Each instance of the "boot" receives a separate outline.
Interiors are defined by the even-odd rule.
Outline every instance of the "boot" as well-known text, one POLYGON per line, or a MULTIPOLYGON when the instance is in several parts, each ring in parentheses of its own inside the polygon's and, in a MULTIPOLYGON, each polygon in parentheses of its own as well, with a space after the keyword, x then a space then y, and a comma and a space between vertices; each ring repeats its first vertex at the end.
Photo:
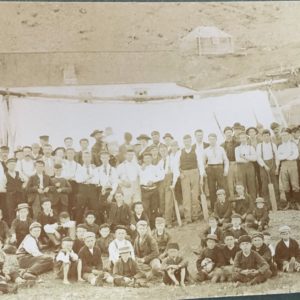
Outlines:
POLYGON ((291 197, 290 192, 285 192, 286 199, 286 203, 282 205, 284 206, 283 207, 282 210, 285 211, 289 209, 290 207, 291 209, 290 205, 291 197))
POLYGON ((300 210, 300 192, 294 192, 295 203, 294 205, 296 210, 300 210))

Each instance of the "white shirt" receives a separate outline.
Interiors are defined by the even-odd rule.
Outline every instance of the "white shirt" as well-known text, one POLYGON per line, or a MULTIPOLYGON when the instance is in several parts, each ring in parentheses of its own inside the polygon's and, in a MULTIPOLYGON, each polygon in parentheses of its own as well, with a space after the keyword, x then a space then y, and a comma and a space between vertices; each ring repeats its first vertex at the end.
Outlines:
POLYGON ((283 239, 283 241, 287 248, 289 248, 290 244, 290 238, 288 241, 284 241, 283 239))
POLYGON ((56 261, 65 263, 69 263, 71 261, 76 261, 78 260, 78 256, 72 249, 71 252, 67 253, 65 253, 62 251, 60 251, 56 257, 56 261))
POLYGON ((279 164, 279 162, 277 152, 277 146, 273 143, 269 143, 261 142, 263 143, 259 143, 256 147, 257 159, 258 164, 263 167, 266 166, 265 162, 263 161, 268 160, 272 160, 274 157, 277 167, 279 164))
POLYGON ((108 253, 109 251, 109 260, 115 264, 118 261, 119 257, 119 249, 123 247, 129 247, 130 249, 130 254, 132 259, 135 259, 135 256, 133 247, 130 241, 129 241, 125 239, 121 241, 116 239, 109 244, 108 253))
POLYGON ((117 175, 119 179, 120 180, 129 181, 133 182, 138 180, 139 174, 139 167, 138 163, 134 160, 130 162, 125 160, 125 161, 120 164, 117 168, 117 175))
POLYGON ((97 169, 99 181, 98 184, 102 187, 108 189, 106 188, 110 188, 112 189, 112 193, 114 194, 118 186, 118 178, 116 168, 112 167, 110 164, 106 165, 107 166, 102 165, 99 167, 97 169))
POLYGON ((246 144, 245 145, 241 144, 241 145, 235 148, 235 153, 236 161, 240 163, 247 163, 250 161, 256 161, 257 159, 256 151, 255 150, 253 146, 246 144))
POLYGON ((39 249, 38 245, 38 241, 32 236, 33 235, 27 234, 23 241, 21 243, 17 251, 17 255, 22 248, 29 254, 35 257, 42 256, 43 254, 39 249))
POLYGON ((31 159, 30 160, 22 159, 23 160, 18 160, 16 166, 16 171, 18 171, 20 175, 21 178, 26 181, 32 176, 36 174, 35 166, 35 162, 31 159))
POLYGON ((139 171, 140 181, 140 185, 148 185, 148 182, 151 182, 156 183, 164 179, 164 175, 165 177, 163 170, 157 166, 155 166, 151 164, 152 165, 144 166, 146 167, 140 166, 139 171))
POLYGON ((68 180, 75 180, 75 177, 77 169, 80 168, 80 164, 79 164, 75 161, 74 160, 70 161, 68 160, 64 160, 62 164, 63 168, 62 173, 62 177, 68 180))
POLYGON ((98 185, 99 184, 99 180, 98 171, 96 167, 91 165, 88 166, 84 165, 77 168, 77 170, 75 174, 75 180, 77 183, 92 184, 98 185))
POLYGON ((226 153, 223 147, 216 145, 213 147, 210 146, 204 150, 204 155, 203 155, 205 164, 207 162, 208 165, 224 164, 224 171, 228 171, 229 165, 229 161, 227 157, 226 153))
POLYGON ((180 158, 181 152, 178 150, 175 154, 171 152, 169 155, 169 163, 170 169, 173 174, 173 179, 172 184, 174 187, 180 175, 180 158))
POLYGON ((2 164, 1 162, 0 164, 0 192, 4 192, 6 189, 7 178, 6 178, 2 164))
POLYGON ((50 176, 50 177, 54 175, 54 158, 52 156, 48 158, 48 157, 43 156, 42 160, 44 161, 45 165, 45 171, 46 175, 50 176))
POLYGON ((43 181, 43 174, 37 174, 37 175, 39 178, 39 188, 42 189, 44 188, 43 181))
POLYGON ((295 160, 298 158, 299 154, 298 148, 296 144, 292 141, 289 140, 288 142, 281 142, 283 143, 279 145, 278 150, 278 158, 280 161, 283 160, 295 160))

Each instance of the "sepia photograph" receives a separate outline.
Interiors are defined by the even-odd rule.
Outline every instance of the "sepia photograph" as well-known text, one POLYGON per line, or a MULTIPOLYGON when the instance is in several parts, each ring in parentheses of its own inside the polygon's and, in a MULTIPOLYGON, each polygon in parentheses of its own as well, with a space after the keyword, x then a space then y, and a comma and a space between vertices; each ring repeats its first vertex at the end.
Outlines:
POLYGON ((0 294, 2 300, 23 299, 140 299, 185 299, 253 295, 300 293, 300 126, 300 1, 227 2, 4 2, 0 1, 0 177, 0 294))

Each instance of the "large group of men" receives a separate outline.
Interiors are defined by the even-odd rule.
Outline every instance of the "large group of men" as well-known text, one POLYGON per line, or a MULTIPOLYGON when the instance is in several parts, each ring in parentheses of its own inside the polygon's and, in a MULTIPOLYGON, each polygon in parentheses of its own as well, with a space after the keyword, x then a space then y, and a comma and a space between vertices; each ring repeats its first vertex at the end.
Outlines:
POLYGON ((16 290, 19 285, 31 286, 37 281, 39 275, 54 269, 58 277, 66 284, 70 284, 69 278, 79 281, 86 281, 95 286, 110 284, 117 286, 145 287, 154 278, 162 278, 165 284, 183 285, 187 282, 210 280, 214 282, 233 281, 239 284, 255 284, 260 283, 277 274, 277 270, 291 272, 300 271, 300 249, 297 241, 290 237, 290 228, 286 225, 280 227, 281 239, 273 250, 268 231, 270 202, 268 184, 273 183, 279 210, 300 210, 299 172, 300 168, 300 126, 285 128, 274 122, 268 130, 259 124, 255 127, 246 128, 239 123, 223 129, 224 142, 220 143, 216 133, 207 134, 208 143, 204 141, 204 131, 199 129, 183 136, 183 148, 168 132, 161 138, 159 131, 152 131, 151 137, 145 134, 138 135, 134 144, 132 133, 124 133, 124 143, 119 147, 111 128, 93 131, 90 136, 96 140, 91 148, 87 137, 79 140, 80 150, 76 151, 72 137, 65 137, 63 146, 52 149, 50 136, 40 136, 40 141, 31 145, 20 146, 12 153, 7 146, 0 146, 0 290, 5 293, 16 290), (168 231, 176 222, 174 207, 177 201, 182 205, 182 215, 185 225, 201 219, 200 191, 206 193, 211 214, 206 232, 200 232, 201 248, 197 262, 197 276, 190 276, 188 269, 188 259, 179 254, 179 246, 176 240, 168 231), (20 269, 7 271, 4 267, 7 255, 16 255, 20 269), (246 228, 255 228, 255 233, 250 236, 246 228))

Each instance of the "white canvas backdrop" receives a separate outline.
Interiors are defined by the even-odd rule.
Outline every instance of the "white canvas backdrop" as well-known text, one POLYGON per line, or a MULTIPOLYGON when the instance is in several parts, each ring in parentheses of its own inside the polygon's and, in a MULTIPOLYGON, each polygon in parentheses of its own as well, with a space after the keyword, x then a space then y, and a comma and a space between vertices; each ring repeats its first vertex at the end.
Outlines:
MULTIPOLYGON (((62 100, 21 98, 10 98, 10 108, 11 146, 26 145, 38 141, 38 136, 44 134, 50 135, 50 143, 54 146, 63 145, 63 139, 67 136, 73 137, 77 149, 79 138, 88 137, 94 129, 103 129, 107 126, 111 126, 119 142, 123 142, 123 134, 127 131, 131 132, 135 137, 142 133, 150 134, 152 130, 158 130, 162 134, 169 132, 181 143, 183 135, 187 133, 193 134, 194 129, 202 128, 205 132, 205 136, 211 132, 217 133, 221 142, 222 136, 214 117, 214 112, 222 128, 233 125, 234 122, 239 122, 247 126, 256 126, 255 113, 259 122, 266 127, 274 120, 266 92, 260 91, 247 92, 195 100, 181 100, 137 103, 133 102, 120 102, 112 101, 88 103, 80 103, 72 100, 62 100)), ((93 143, 93 139, 89 140, 93 143)))
POLYGON ((0 97, 0 145, 4 145, 7 143, 9 130, 8 111, 7 103, 5 97, 1 96, 0 97))

